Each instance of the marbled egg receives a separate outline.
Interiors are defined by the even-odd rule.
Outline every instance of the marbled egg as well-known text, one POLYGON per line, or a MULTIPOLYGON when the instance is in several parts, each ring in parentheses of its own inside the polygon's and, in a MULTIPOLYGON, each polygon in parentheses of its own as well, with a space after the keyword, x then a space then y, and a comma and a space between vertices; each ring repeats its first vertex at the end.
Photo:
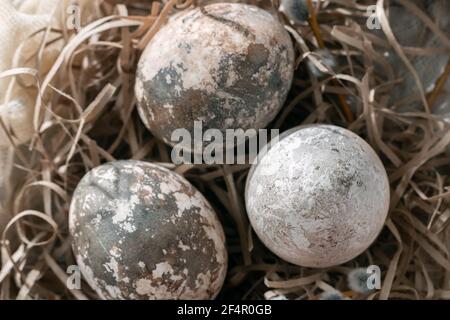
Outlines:
POLYGON ((292 82, 294 67, 294 52, 291 38, 276 18, 266 11, 254 6, 243 4, 221 3, 204 6, 203 10, 197 8, 172 18, 155 36, 142 54, 138 67, 135 89, 141 119, 154 135, 171 145, 178 144, 171 137, 175 129, 184 128, 193 134, 194 121, 202 121, 203 129, 217 129, 223 132, 227 129, 262 129, 271 122, 282 107, 292 82))
POLYGON ((370 246, 383 227, 389 209, 390 191, 387 175, 382 163, 372 148, 361 138, 348 130, 330 125, 310 125, 294 128, 281 135, 280 140, 262 151, 258 160, 249 173, 245 194, 247 211, 252 225, 257 235, 270 250, 288 262, 307 267, 326 267, 341 264, 354 258, 370 246))
POLYGON ((75 257, 85 279, 102 299, 212 299, 219 293, 226 274, 227 258, 223 229, 213 209, 203 196, 186 180, 177 174, 158 165, 135 161, 117 161, 100 166, 87 173, 76 188, 70 208, 69 223, 75 257))

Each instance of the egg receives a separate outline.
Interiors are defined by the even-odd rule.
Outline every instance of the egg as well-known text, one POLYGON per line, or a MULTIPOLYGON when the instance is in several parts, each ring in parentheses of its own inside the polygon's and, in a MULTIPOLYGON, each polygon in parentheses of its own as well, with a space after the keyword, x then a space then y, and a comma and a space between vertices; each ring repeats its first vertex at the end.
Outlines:
POLYGON ((247 212, 253 228, 260 239, 271 251, 286 261, 305 267, 328 267, 344 263, 359 255, 371 245, 383 227, 388 212, 390 197, 388 178, 382 163, 372 148, 361 138, 348 130, 330 125, 309 125, 295 128, 283 133, 276 142, 263 149, 249 173, 245 194, 247 212))
MULTIPOLYGON (((135 89, 140 117, 153 134, 170 145, 175 145, 179 141, 173 141, 172 136, 175 129, 186 129, 193 135, 195 121, 201 121, 204 129, 217 129, 224 133, 226 129, 262 129, 271 122, 282 107, 292 82, 294 67, 294 50, 290 37, 276 18, 266 11, 251 5, 231 3, 221 3, 204 6, 174 17, 155 36, 145 49, 138 64, 135 89)), ((184 145, 188 150, 191 145, 184 145)))
POLYGON ((203 195, 181 176, 156 164, 134 161, 119 161, 105 164, 87 173, 76 188, 70 208, 69 221, 70 232, 73 239, 73 250, 78 265, 86 281, 102 299, 211 299, 216 297, 222 286, 226 274, 227 256, 223 229, 214 211, 203 195))

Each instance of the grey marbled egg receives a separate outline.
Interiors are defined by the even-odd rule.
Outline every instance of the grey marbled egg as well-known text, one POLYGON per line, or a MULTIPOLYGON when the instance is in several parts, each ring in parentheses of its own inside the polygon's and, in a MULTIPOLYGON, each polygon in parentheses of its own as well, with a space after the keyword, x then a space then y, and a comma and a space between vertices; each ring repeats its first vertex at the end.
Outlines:
POLYGON ((308 267, 326 267, 341 264, 357 256, 370 246, 383 227, 389 208, 390 193, 387 175, 382 163, 372 148, 361 138, 348 130, 330 125, 309 125, 295 128, 281 135, 279 142, 263 150, 258 161, 251 169, 247 182, 245 198, 248 214, 252 225, 257 235, 270 250, 283 259, 295 264, 308 267))
POLYGON ((105 164, 92 170, 81 180, 74 194, 70 209, 69 222, 70 232, 73 238, 73 249, 78 264, 86 280, 102 299, 212 299, 219 293, 226 274, 227 258, 223 229, 214 211, 203 196, 186 180, 177 174, 158 165, 135 161, 119 161, 105 164))
MULTIPOLYGON (((194 121, 202 121, 204 130, 217 128, 223 132, 227 129, 258 129, 263 128, 272 121, 283 105, 292 82, 294 67, 294 52, 291 38, 276 18, 269 13, 257 7, 245 4, 221 3, 204 6, 204 13, 198 8, 174 17, 154 37, 141 56, 137 71, 135 90, 141 119, 154 135, 171 145, 179 143, 171 139, 173 131, 180 128, 187 129, 193 135, 194 121)), ((188 150, 191 145, 184 145, 188 150)))

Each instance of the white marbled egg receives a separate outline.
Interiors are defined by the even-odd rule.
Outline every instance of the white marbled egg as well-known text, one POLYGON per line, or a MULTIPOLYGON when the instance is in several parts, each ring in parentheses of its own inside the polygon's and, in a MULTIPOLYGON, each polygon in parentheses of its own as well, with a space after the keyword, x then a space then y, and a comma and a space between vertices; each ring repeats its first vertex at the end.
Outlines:
POLYGON ((246 188, 246 206, 251 223, 258 236, 271 251, 288 262, 307 267, 327 267, 347 262, 367 249, 381 231, 388 213, 390 192, 387 175, 382 163, 372 148, 360 137, 348 130, 330 125, 309 125, 295 128, 281 135, 280 141, 263 150, 258 161, 250 171, 246 188))
MULTIPOLYGON (((292 42, 287 32, 275 17, 263 9, 246 4, 220 3, 205 6, 202 10, 197 8, 174 17, 158 33, 148 45, 141 57, 137 70, 135 90, 140 117, 154 135, 171 145, 176 145, 179 141, 172 141, 172 135, 176 129, 186 129, 194 136, 194 121, 201 121, 204 129, 217 129, 224 133, 226 129, 262 129, 272 121, 283 105, 291 85, 294 69, 294 52, 292 42)), ((191 149, 191 144, 185 144, 184 148, 191 149)))
POLYGON ((119 161, 105 164, 92 170, 81 180, 74 194, 70 209, 69 224, 73 242, 73 249, 78 264, 86 280, 102 299, 211 299, 216 297, 222 287, 226 273, 227 259, 223 229, 213 209, 199 191, 181 176, 158 165, 135 161, 119 161))

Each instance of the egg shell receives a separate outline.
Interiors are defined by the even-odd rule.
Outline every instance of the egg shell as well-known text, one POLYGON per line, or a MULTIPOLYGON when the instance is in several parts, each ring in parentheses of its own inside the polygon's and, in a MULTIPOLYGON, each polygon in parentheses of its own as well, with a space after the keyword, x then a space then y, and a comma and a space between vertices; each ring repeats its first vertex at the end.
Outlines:
POLYGON ((247 211, 253 228, 258 236, 267 247, 278 256, 291 263, 308 267, 327 267, 340 264, 350 260, 366 250, 376 238, 383 226, 388 213, 390 194, 387 175, 382 163, 372 148, 360 137, 348 130, 330 125, 309 125, 295 128, 282 134, 279 141, 264 149, 249 174, 245 194, 247 211))
POLYGON ((204 6, 205 14, 198 8, 175 17, 157 33, 142 54, 137 70, 135 90, 138 103, 138 109, 142 120, 152 133, 167 143, 173 145, 178 142, 171 139, 174 129, 185 128, 193 135, 194 121, 203 121, 203 130, 218 129, 223 132, 227 129, 258 129, 263 128, 272 121, 283 105, 292 82, 294 67, 294 52, 291 38, 276 18, 269 13, 257 7, 244 4, 222 3, 204 6))
POLYGON ((102 299, 212 299, 219 293, 226 274, 227 258, 223 229, 214 211, 203 196, 189 182, 179 175, 156 164, 134 161, 119 161, 105 164, 88 172, 76 188, 70 208, 69 225, 73 241, 73 250, 80 269, 86 280, 102 299))

